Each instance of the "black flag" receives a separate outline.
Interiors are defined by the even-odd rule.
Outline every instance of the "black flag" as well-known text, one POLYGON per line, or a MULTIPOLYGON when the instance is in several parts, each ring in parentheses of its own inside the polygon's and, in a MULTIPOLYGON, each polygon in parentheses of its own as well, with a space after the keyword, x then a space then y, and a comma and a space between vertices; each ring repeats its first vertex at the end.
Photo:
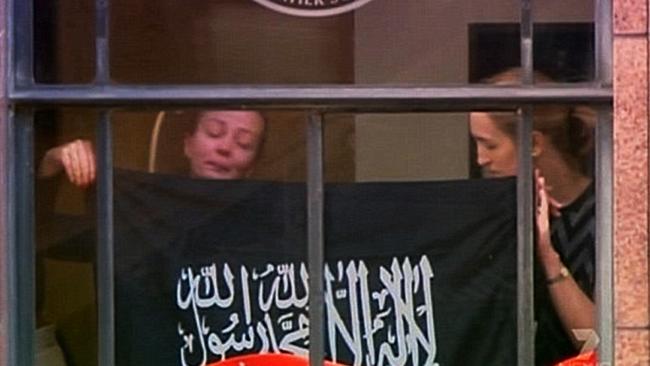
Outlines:
MULTIPOLYGON (((325 185, 325 236, 326 248, 324 308, 326 359, 345 365, 516 365, 516 219, 514 179, 490 180, 410 183, 374 183, 325 185)), ((199 365, 251 354, 284 353, 307 356, 309 343, 306 193, 304 184, 243 181, 207 181, 130 172, 115 172, 115 239, 117 359, 119 365, 199 365)))

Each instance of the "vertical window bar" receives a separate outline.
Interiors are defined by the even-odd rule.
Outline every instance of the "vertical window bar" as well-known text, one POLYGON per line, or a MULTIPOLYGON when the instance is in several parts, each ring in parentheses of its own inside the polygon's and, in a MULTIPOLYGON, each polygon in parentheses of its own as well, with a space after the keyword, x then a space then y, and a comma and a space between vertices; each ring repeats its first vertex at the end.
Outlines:
POLYGON ((8 31, 12 32, 8 38, 9 42, 9 52, 10 58, 9 69, 10 85, 11 89, 18 87, 23 87, 33 85, 34 78, 33 74, 34 66, 34 57, 33 0, 24 0, 22 1, 9 1, 8 3, 13 13, 8 19, 11 23, 8 31))
POLYGON ((532 0, 521 0, 520 17, 520 60, 522 72, 522 84, 527 85, 533 84, 534 81, 533 72, 534 67, 533 62, 533 27, 532 0))
POLYGON ((110 80, 109 49, 109 43, 108 39, 109 33, 109 0, 95 0, 96 8, 96 33, 95 37, 96 57, 96 69, 95 82, 99 84, 107 84, 110 80))
POLYGON ((518 366, 527 366, 534 365, 535 344, 534 339, 534 288, 533 284, 534 274, 533 209, 533 170, 531 153, 532 149, 532 136, 533 116, 532 107, 526 106, 522 110, 518 127, 518 161, 517 188, 517 239, 518 243, 517 256, 517 295, 518 366))
POLYGON ((15 243, 15 187, 13 179, 14 168, 13 164, 15 151, 13 133, 13 113, 6 108, 3 112, 4 122, 0 126, 0 143, 2 147, 0 154, 0 171, 7 172, 0 177, 0 186, 4 190, 0 194, 0 204, 7 208, 0 215, 0 261, 0 309, 8 309, 0 317, 0 365, 16 365, 15 353, 11 350, 15 349, 13 341, 16 335, 13 331, 15 320, 14 314, 17 308, 14 301, 17 297, 15 290, 15 283, 17 267, 15 260, 15 248, 11 243, 15 243))
POLYGON ((113 172, 112 149, 112 131, 109 111, 102 111, 100 115, 97 130, 98 134, 97 151, 97 207, 98 211, 97 218, 98 235, 97 246, 97 276, 98 298, 98 366, 111 366, 115 364, 114 351, 114 309, 113 242, 113 172))
POLYGON ((613 44, 612 35, 612 0, 596 0, 595 29, 595 48, 596 80, 603 86, 612 86, 613 55, 612 48, 613 44))
MULTIPOLYGON (((603 365, 614 365, 614 325, 613 242, 613 129, 611 108, 599 108, 595 137, 596 141, 596 165, 595 169, 596 191, 596 303, 598 335, 600 339, 598 350, 599 362, 603 365)), ((595 16, 596 80, 602 86, 612 86, 612 0, 596 0, 595 16)))
POLYGON ((10 337, 10 352, 15 352, 11 359, 15 360, 15 365, 32 366, 34 361, 35 303, 35 280, 34 211, 34 165, 33 161, 34 129, 33 122, 35 113, 30 109, 16 112, 13 122, 15 137, 15 150, 14 181, 11 193, 15 200, 15 239, 8 245, 13 246, 12 252, 14 256, 8 261, 14 265, 10 268, 11 284, 16 287, 10 292, 15 296, 10 297, 12 319, 12 333, 10 337))
POLYGON ((596 302, 598 335, 601 341, 598 350, 598 359, 600 365, 613 365, 614 359, 614 309, 613 276, 613 201, 612 197, 613 189, 613 128, 610 108, 600 108, 598 114, 598 120, 596 128, 596 250, 596 302))
MULTIPOLYGON (((521 118, 518 130, 518 143, 517 206, 517 237, 518 241, 517 258, 517 300, 518 366, 534 365, 535 356, 534 307, 534 253, 533 230, 533 170, 531 153, 532 149, 532 139, 533 111, 531 106, 524 106, 521 111, 521 118)), ((533 27, 532 0, 520 0, 520 60, 522 72, 521 81, 522 85, 532 85, 534 81, 533 72, 533 27)))
POLYGON ((323 271, 324 265, 324 213, 323 154, 323 127, 322 122, 323 118, 321 114, 315 112, 309 115, 307 134, 307 170, 308 175, 307 188, 308 252, 309 274, 309 321, 310 325, 309 336, 309 366, 322 366, 324 358, 324 277, 323 271))

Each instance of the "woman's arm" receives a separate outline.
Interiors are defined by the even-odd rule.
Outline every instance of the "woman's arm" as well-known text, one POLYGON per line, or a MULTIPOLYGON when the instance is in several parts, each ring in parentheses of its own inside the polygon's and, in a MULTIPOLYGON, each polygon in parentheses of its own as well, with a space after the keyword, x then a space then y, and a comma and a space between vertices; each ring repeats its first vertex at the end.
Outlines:
POLYGON ((560 257, 552 245, 551 241, 549 215, 552 211, 557 212, 558 206, 553 204, 547 192, 544 178, 536 173, 537 201, 536 219, 537 235, 537 257, 541 264, 546 277, 547 287, 556 312, 563 325, 565 330, 577 348, 581 346, 581 340, 577 340, 573 330, 586 329, 595 329, 595 307, 593 302, 582 290, 561 261, 560 257))

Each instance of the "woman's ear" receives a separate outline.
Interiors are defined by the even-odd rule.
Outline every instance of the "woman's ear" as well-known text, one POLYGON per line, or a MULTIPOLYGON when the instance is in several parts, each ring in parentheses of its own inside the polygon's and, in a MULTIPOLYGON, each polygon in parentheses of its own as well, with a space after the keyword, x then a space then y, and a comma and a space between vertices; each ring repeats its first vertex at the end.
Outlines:
POLYGON ((538 158, 544 151, 546 142, 546 138, 541 132, 537 131, 533 131, 532 134, 532 157, 534 158, 538 158))

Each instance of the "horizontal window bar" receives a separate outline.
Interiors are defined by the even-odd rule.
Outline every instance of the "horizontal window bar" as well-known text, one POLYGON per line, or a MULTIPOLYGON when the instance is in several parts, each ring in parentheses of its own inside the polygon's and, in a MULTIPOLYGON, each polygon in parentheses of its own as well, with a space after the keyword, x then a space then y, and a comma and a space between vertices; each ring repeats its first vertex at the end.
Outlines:
POLYGON ((206 105, 237 108, 249 107, 282 108, 306 108, 328 110, 371 111, 429 111, 510 108, 526 103, 568 103, 611 104, 613 99, 612 89, 588 84, 559 84, 550 86, 499 86, 417 87, 397 86, 393 87, 355 86, 215 86, 177 85, 142 86, 47 86, 43 85, 9 91, 9 99, 11 104, 40 105, 127 106, 197 106, 206 105))

